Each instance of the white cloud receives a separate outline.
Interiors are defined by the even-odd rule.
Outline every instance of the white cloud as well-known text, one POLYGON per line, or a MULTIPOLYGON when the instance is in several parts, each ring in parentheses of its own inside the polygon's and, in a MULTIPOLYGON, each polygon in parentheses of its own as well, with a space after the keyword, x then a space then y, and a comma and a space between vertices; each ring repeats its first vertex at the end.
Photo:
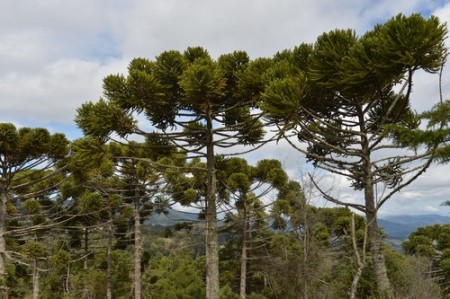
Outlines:
MULTIPOLYGON (((319 34, 337 28, 353 28, 361 35, 377 22, 382 22, 400 12, 407 14, 417 11, 436 14, 443 21, 450 22, 450 4, 431 0, 400 0, 396 1, 350 0, 335 1, 325 0, 231 0, 227 1, 209 0, 114 0, 44 1, 25 0, 4 2, 0 14, 0 120, 26 125, 51 127, 52 131, 72 129, 76 108, 86 101, 98 99, 102 94, 102 80, 107 74, 124 73, 131 57, 144 56, 152 59, 162 51, 170 49, 184 50, 188 46, 203 46, 214 56, 238 50, 245 50, 253 57, 272 56, 275 52, 298 45, 303 42, 313 42, 319 34)), ((433 166, 426 174, 391 200, 385 209, 404 211, 418 210, 425 199, 431 207, 443 201, 450 192, 448 173, 448 166, 433 166)), ((273 158, 282 160, 292 178, 301 178, 303 172, 313 171, 312 167, 306 166, 304 157, 282 141, 279 145, 271 144, 246 157, 254 162, 263 158, 273 158)), ((420 73, 415 81, 413 107, 420 111, 430 108, 438 99, 438 89, 436 76, 420 73)), ((320 182, 326 187, 335 186, 337 196, 350 202, 359 202, 362 197, 360 193, 353 192, 348 181, 325 175, 320 182)), ((444 93, 446 98, 450 98, 450 71, 447 67, 444 77, 444 93)))
POLYGON ((433 206, 425 206, 423 209, 424 211, 429 212, 438 212, 439 210, 439 209, 433 206))
POLYGON ((42 68, 39 73, 30 74, 22 73, 5 80, 0 81, 0 93, 4 109, 1 110, 0 115, 3 119, 13 118, 42 123, 57 122, 65 124, 73 123, 76 108, 84 102, 88 100, 95 100, 98 98, 92 98, 93 94, 97 97, 101 95, 101 87, 99 83, 106 74, 101 65, 94 61, 70 60, 59 60, 42 68))

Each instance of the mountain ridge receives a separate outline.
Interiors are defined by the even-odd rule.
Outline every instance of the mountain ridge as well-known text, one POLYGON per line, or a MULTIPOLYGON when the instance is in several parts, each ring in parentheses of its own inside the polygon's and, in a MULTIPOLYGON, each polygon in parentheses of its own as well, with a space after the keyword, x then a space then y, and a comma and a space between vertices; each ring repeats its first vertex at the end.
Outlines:
MULTIPOLYGON (((387 239, 392 239, 402 241, 406 240, 410 233, 414 232, 418 227, 427 226, 438 224, 445 224, 450 223, 450 216, 445 216, 437 214, 422 214, 420 215, 396 215, 381 217, 378 220, 379 226, 382 227, 387 236, 387 239)), ((199 214, 197 213, 179 211, 171 209, 167 209, 166 213, 154 213, 143 222, 147 225, 157 225, 165 227, 173 226, 181 222, 199 222, 199 214)))
POLYGON ((445 224, 450 223, 450 216, 445 216, 437 214, 424 214, 420 215, 396 215, 384 217, 379 218, 378 222, 381 227, 383 227, 384 231, 387 235, 388 239, 406 240, 410 233, 414 232, 417 228, 425 226, 429 226, 439 224, 445 224))

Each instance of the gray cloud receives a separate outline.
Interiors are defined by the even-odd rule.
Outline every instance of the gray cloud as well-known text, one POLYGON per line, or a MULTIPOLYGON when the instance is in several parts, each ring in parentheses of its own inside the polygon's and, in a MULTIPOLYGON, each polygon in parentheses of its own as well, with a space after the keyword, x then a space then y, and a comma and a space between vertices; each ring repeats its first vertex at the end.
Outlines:
MULTIPOLYGON (((322 0, 231 0, 227 1, 211 0, 95 0, 64 1, 54 0, 34 1, 3 1, 0 19, 0 120, 26 125, 51 127, 53 131, 62 130, 72 130, 76 108, 86 101, 98 99, 102 94, 102 78, 109 74, 126 72, 126 67, 132 57, 143 56, 152 59, 164 50, 173 49, 183 50, 189 46, 204 46, 214 57, 236 50, 245 50, 254 58, 262 56, 272 56, 275 52, 298 45, 303 42, 313 42, 321 33, 337 28, 353 28, 358 34, 362 34, 378 22, 382 22, 400 12, 407 14, 414 12, 435 13, 444 21, 450 21, 450 4, 442 1, 402 0, 397 1, 349 0, 336 1, 322 0)), ((393 199, 384 213, 404 211, 409 212, 443 210, 438 205, 450 194, 448 166, 434 167, 410 187, 393 199)), ((292 177, 299 179, 304 171, 312 171, 311 166, 306 166, 303 156, 289 147, 286 143, 268 145, 254 154, 245 157, 255 162, 263 157, 281 159, 292 177)), ((430 108, 438 99, 437 77, 420 73, 415 84, 413 107, 420 111, 430 108)), ((352 191, 347 182, 331 177, 324 177, 324 184, 337 184, 337 195, 353 202, 361 201, 361 195, 352 191)), ((446 99, 450 94, 449 80, 445 80, 444 91, 446 99)), ((450 74, 447 69, 444 78, 449 78, 450 74)))

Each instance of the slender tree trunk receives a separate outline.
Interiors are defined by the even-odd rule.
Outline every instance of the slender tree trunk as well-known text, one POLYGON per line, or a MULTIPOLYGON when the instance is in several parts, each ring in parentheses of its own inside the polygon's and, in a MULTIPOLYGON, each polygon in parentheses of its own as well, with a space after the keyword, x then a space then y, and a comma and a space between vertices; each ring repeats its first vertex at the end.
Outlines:
POLYGON ((352 211, 352 219, 351 217, 352 223, 352 232, 351 230, 352 237, 352 241, 353 249, 355 254, 356 262, 358 267, 353 279, 351 291, 351 299, 355 299, 356 297, 358 287, 361 276, 366 264, 365 260, 366 248, 366 241, 367 229, 365 230, 364 243, 363 242, 362 258, 358 250, 355 227, 355 215, 352 211))
POLYGON ((306 299, 308 298, 308 290, 309 274, 308 270, 309 262, 309 225, 307 217, 307 206, 306 199, 305 197, 305 201, 303 204, 303 212, 304 230, 303 239, 304 247, 303 265, 304 285, 303 294, 303 298, 306 299))
POLYGON ((141 288, 142 284, 141 277, 141 251, 142 253, 141 246, 142 248, 141 239, 141 230, 140 207, 140 195, 138 190, 136 186, 135 193, 135 197, 134 202, 135 207, 134 210, 134 232, 135 236, 134 249, 134 299, 141 299, 141 288))
POLYGON ((6 191, 6 181, 3 177, 1 188, 2 188, 1 192, 0 213, 0 298, 8 298, 9 292, 6 281, 7 275, 5 265, 6 241, 5 242, 6 224, 7 212, 6 205, 7 207, 8 197, 6 191))
POLYGON ((216 207, 216 195, 217 185, 213 136, 213 128, 212 123, 213 119, 209 108, 207 114, 207 138, 206 142, 207 166, 207 184, 206 207, 206 286, 206 299, 218 299, 219 289, 219 260, 217 220, 216 207))
POLYGON ((64 284, 64 294, 69 294, 70 290, 70 261, 67 266, 66 278, 64 284))
POLYGON ((6 278, 5 257, 6 249, 6 244, 4 235, 6 232, 6 228, 7 208, 8 197, 6 191, 6 187, 3 185, 5 184, 3 181, 2 185, 0 209, 0 285, 3 289, 6 278))
POLYGON ((107 299, 112 299, 112 248, 113 228, 113 224, 112 219, 109 219, 108 224, 108 234, 107 255, 107 299))
POLYGON ((89 294, 88 283, 87 285, 88 279, 88 262, 89 242, 89 231, 87 227, 85 227, 84 230, 84 259, 83 264, 84 278, 84 282, 82 298, 84 299, 88 299, 89 294))
POLYGON ((39 299, 40 288, 39 287, 39 278, 38 261, 36 257, 33 262, 33 273, 32 277, 33 283, 33 289, 32 298, 35 299, 39 299))
POLYGON ((243 205, 243 229, 242 234, 243 238, 242 243, 241 264, 240 281, 240 298, 244 299, 245 297, 246 299, 246 291, 247 271, 247 265, 248 261, 247 254, 247 245, 249 238, 248 232, 249 230, 249 219, 248 214, 245 203, 243 205))

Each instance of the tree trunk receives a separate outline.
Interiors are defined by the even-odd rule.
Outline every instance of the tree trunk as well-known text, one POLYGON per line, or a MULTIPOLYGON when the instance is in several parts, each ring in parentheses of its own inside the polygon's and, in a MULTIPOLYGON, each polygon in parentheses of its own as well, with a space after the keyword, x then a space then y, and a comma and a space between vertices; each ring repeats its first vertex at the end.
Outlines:
POLYGON ((107 255, 107 299, 112 299, 112 248, 113 228, 113 224, 112 219, 109 219, 108 224, 108 234, 107 255))
MULTIPOLYGON (((369 247, 372 256, 373 264, 373 268, 375 275, 377 284, 377 288, 379 295, 386 296, 389 298, 393 298, 393 294, 387 273, 384 256, 382 249, 382 241, 377 219, 377 210, 376 212, 374 189, 372 178, 372 173, 370 167, 370 163, 367 163, 366 170, 366 176, 364 184, 365 201, 366 211, 367 231, 369 247)), ((366 160, 370 161, 369 158, 366 160)))
POLYGON ((359 285, 360 278, 361 278, 364 267, 363 265, 358 265, 357 271, 354 276, 352 283, 351 294, 350 298, 352 299, 356 299, 357 290, 359 285))
MULTIPOLYGON (((371 157, 371 153, 368 139, 366 134, 362 134, 361 137, 361 149, 363 164, 363 176, 360 178, 363 184, 364 190, 366 214, 368 243, 370 251, 372 255, 373 265, 373 269, 375 273, 378 293, 382 296, 387 296, 387 298, 394 298, 389 279, 388 279, 384 256, 382 249, 382 241, 377 219, 377 211, 372 169, 371 157)), ((367 133, 366 124, 362 110, 360 108, 360 113, 359 120, 361 133, 366 133, 367 133)))
POLYGON ((207 184, 206 207, 206 218, 205 216, 206 224, 206 299, 218 299, 219 289, 219 264, 218 235, 217 226, 216 203, 216 189, 217 189, 214 147, 213 138, 213 128, 212 123, 213 119, 210 111, 208 108, 207 115, 207 134, 206 138, 207 170, 207 184))
POLYGON ((88 276, 88 263, 89 243, 89 231, 87 227, 85 227, 84 230, 84 257, 83 266, 84 278, 84 282, 82 298, 84 299, 88 299, 89 293, 88 284, 87 286, 88 276))
POLYGON ((373 268, 377 282, 377 289, 379 294, 383 296, 387 296, 389 298, 394 298, 389 279, 388 279, 384 256, 382 249, 382 243, 380 231, 377 222, 376 212, 368 209, 366 212, 366 216, 368 223, 368 239, 373 262, 373 268))
POLYGON ((5 265, 6 242, 4 234, 6 233, 6 224, 7 212, 6 205, 7 207, 8 197, 6 192, 5 179, 2 183, 0 210, 0 298, 8 298, 9 292, 7 285, 7 275, 5 265))
POLYGON ((6 277, 5 258, 6 248, 6 244, 4 235, 6 232, 6 228, 7 208, 8 197, 5 190, 7 188, 2 186, 1 200, 0 207, 0 287, 5 287, 6 277))
POLYGON ((134 299, 141 299, 141 288, 142 284, 141 277, 141 246, 142 248, 141 239, 141 235, 140 202, 140 195, 138 190, 136 186, 135 193, 134 224, 134 232, 135 236, 134 245, 134 299))
POLYGON ((366 254, 366 243, 367 227, 365 230, 365 234, 362 253, 362 258, 359 253, 357 243, 356 237, 355 214, 352 212, 351 222, 352 226, 352 232, 351 230, 352 238, 352 242, 353 248, 355 255, 356 263, 358 267, 353 279, 350 298, 355 299, 356 297, 358 287, 361 276, 366 264, 365 260, 366 254))
POLYGON ((365 180, 365 190, 364 188, 365 196, 366 214, 367 228, 367 232, 369 247, 372 256, 374 273, 376 278, 377 288, 379 295, 383 296, 387 296, 387 298, 394 298, 389 279, 388 279, 384 256, 382 249, 382 241, 377 219, 377 214, 375 204, 374 187, 372 183, 372 176, 370 171, 365 180))
POLYGON ((240 298, 244 299, 245 297, 246 299, 246 291, 247 269, 247 243, 249 239, 248 233, 249 227, 249 222, 248 215, 245 203, 243 205, 243 229, 242 233, 243 233, 242 247, 241 262, 240 283, 240 298))
POLYGON ((63 288, 64 288, 64 294, 69 294, 70 292, 70 270, 71 266, 70 265, 70 261, 67 265, 66 279, 65 280, 63 288))
POLYGON ((33 283, 33 289, 32 298, 35 299, 39 299, 40 288, 39 287, 39 278, 38 261, 36 257, 33 262, 33 273, 32 277, 33 283))
POLYGON ((305 202, 303 206, 303 220, 304 224, 303 245, 304 254, 303 259, 303 270, 304 282, 303 297, 304 299, 308 299, 308 294, 309 272, 309 225, 307 217, 307 208, 306 199, 305 202))

